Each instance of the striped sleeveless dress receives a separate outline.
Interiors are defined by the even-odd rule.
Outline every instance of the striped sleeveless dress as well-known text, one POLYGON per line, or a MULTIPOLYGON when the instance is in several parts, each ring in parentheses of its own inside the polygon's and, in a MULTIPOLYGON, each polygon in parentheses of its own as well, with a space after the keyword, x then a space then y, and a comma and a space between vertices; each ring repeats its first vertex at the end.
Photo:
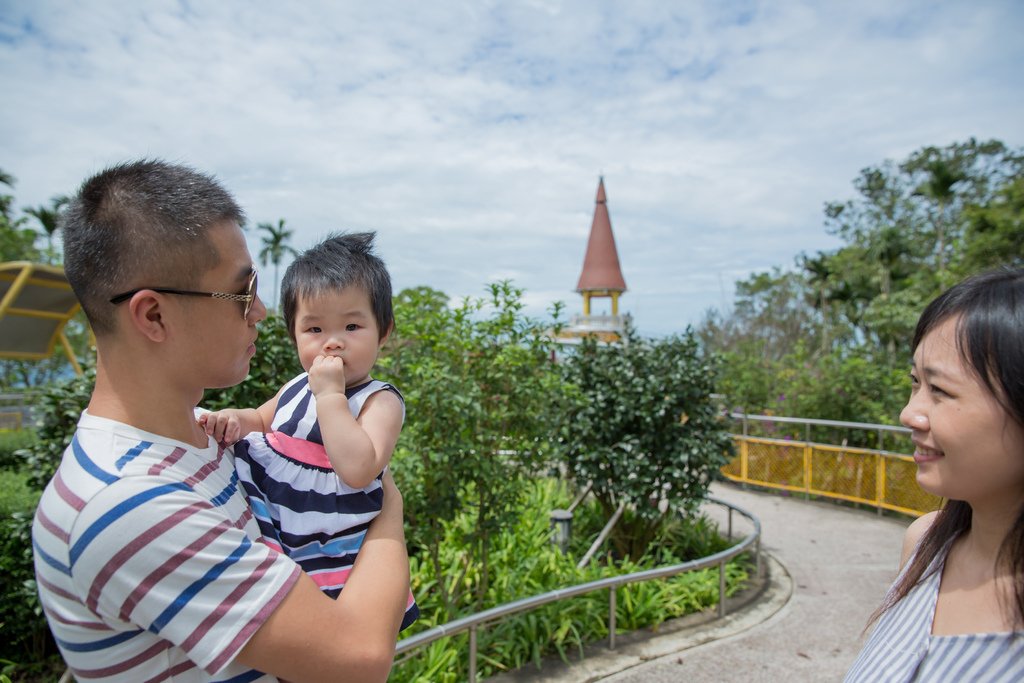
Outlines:
MULTIPOLYGON (((303 373, 286 384, 279 398, 269 433, 252 432, 235 445, 236 470, 266 544, 287 554, 309 575, 325 594, 335 599, 344 587, 371 521, 381 512, 383 499, 382 472, 368 487, 357 489, 347 486, 335 472, 326 454, 317 418, 315 397, 309 388, 308 375, 303 373)), ((390 384, 373 379, 345 391, 353 417, 358 417, 366 400, 379 391, 391 391, 405 403, 399 391, 390 384)), ((407 628, 418 617, 419 611, 411 594, 401 628, 407 628)))
POLYGON ((931 682, 965 682, 1006 683, 1024 681, 1024 631, 949 635, 932 635, 931 630, 946 553, 942 552, 930 565, 917 585, 899 602, 882 615, 863 649, 844 679, 846 683, 931 682))

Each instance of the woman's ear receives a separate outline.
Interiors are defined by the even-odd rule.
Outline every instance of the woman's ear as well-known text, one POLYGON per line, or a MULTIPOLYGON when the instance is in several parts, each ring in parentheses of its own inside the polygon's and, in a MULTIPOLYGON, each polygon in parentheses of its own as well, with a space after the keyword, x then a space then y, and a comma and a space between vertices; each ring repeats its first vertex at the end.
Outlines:
POLYGON ((167 336, 167 331, 161 307, 161 299, 154 293, 148 290, 142 290, 134 295, 128 302, 129 315, 132 327, 152 342, 163 342, 167 336))

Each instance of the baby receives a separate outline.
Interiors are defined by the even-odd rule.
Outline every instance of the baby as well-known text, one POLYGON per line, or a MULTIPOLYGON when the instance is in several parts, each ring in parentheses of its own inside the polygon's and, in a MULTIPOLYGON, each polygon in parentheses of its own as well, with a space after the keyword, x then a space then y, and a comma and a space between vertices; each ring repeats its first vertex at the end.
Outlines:
MULTIPOLYGON (((286 383, 272 399, 255 409, 224 409, 199 417, 207 433, 224 444, 236 443, 236 470, 266 542, 294 559, 327 595, 336 598, 344 586, 371 520, 381 511, 383 495, 380 479, 390 460, 404 420, 404 401, 397 388, 369 376, 379 351, 394 327, 390 277, 382 261, 372 251, 374 233, 334 235, 300 255, 287 269, 282 284, 282 312, 305 372, 286 383)), ((419 614, 411 594, 401 628, 409 626, 419 614)))

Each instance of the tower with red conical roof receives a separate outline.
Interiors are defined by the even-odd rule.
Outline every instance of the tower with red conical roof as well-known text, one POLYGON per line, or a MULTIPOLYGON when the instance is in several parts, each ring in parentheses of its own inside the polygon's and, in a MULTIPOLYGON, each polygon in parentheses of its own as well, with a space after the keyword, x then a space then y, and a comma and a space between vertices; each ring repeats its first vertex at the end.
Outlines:
POLYGON ((591 297, 610 297, 612 301, 612 316, 618 315, 618 298, 627 288, 622 274, 608 209, 603 177, 599 177, 595 210, 581 274, 575 290, 584 296, 584 315, 589 316, 591 297))
POLYGON ((583 296, 583 315, 574 317, 560 336, 566 341, 585 336, 596 336, 603 341, 610 342, 620 339, 628 316, 619 316, 619 298, 627 289, 621 268, 607 204, 607 198, 602 175, 599 179, 595 209, 582 270, 575 290, 583 296), (611 315, 591 315, 591 299, 603 297, 611 298, 611 315))

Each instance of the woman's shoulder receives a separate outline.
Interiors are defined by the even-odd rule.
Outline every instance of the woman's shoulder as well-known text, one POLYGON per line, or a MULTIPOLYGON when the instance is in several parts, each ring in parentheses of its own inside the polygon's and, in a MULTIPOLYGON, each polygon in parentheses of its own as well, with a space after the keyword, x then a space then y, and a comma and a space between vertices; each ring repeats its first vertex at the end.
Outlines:
POLYGON ((905 566, 915 551, 921 539, 932 525, 939 511, 932 511, 919 517, 910 524, 905 532, 902 549, 900 564, 901 569, 905 566))

